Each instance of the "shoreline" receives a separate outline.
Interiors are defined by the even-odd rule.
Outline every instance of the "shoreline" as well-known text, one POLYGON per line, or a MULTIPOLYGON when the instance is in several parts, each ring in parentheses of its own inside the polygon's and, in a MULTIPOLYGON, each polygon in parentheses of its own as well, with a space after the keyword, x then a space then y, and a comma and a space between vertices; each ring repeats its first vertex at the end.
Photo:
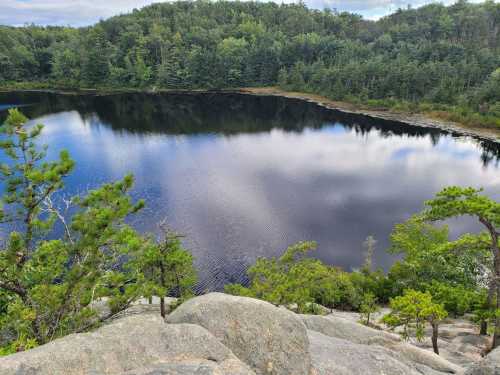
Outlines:
POLYGON ((488 141, 500 144, 500 130, 479 127, 475 128, 462 124, 441 119, 434 118, 428 115, 420 113, 413 113, 397 112, 389 110, 363 108, 357 105, 351 103, 335 101, 319 95, 299 92, 292 92, 273 87, 261 87, 253 88, 240 88, 215 90, 199 89, 179 90, 157 89, 159 90, 136 89, 43 89, 8 89, 0 88, 0 92, 38 92, 65 95, 83 95, 87 94, 102 95, 110 95, 124 93, 169 94, 231 93, 258 96, 275 96, 306 101, 317 105, 327 109, 338 111, 343 113, 369 117, 373 119, 377 119, 402 123, 406 125, 427 128, 438 129, 449 133, 488 141))
POLYGON ((297 92, 291 92, 282 90, 275 88, 243 88, 236 91, 245 94, 259 96, 277 96, 307 101, 328 109, 335 110, 345 113, 369 117, 375 119, 393 121, 412 126, 427 128, 439 129, 447 132, 489 141, 500 144, 500 130, 484 128, 473 128, 459 123, 433 118, 427 115, 418 113, 414 114, 410 113, 396 112, 388 110, 365 109, 350 103, 334 101, 325 97, 319 95, 297 92))

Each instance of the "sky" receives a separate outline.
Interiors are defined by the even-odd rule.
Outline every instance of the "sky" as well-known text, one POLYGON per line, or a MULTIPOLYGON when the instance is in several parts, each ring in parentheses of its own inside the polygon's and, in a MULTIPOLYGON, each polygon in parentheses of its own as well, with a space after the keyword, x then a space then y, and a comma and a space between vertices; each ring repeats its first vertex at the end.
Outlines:
MULTIPOLYGON (((85 26, 118 14, 129 12, 135 8, 139 8, 157 2, 161 2, 166 0, 40 0, 0 0, 0 24, 16 26, 21 26, 27 23, 32 23, 40 25, 85 26)), ((328 8, 357 13, 369 19, 377 19, 394 11, 401 7, 411 6, 417 7, 436 1, 434 0, 305 0, 306 4, 311 8, 321 9, 328 8)), ((441 3, 450 4, 455 0, 442 0, 441 3)), ((296 0, 282 0, 286 2, 292 2, 296 0)))

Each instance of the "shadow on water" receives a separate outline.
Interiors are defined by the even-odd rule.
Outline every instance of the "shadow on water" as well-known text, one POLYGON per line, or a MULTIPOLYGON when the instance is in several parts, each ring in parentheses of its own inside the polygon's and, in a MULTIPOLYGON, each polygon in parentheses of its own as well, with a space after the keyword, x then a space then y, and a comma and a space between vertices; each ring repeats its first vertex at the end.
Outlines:
MULTIPOLYGON (((337 124, 354 129, 358 134, 365 135, 376 129, 382 137, 398 136, 421 137, 430 137, 435 145, 439 142, 440 137, 449 133, 436 129, 412 126, 394 121, 384 120, 327 109, 315 104, 296 99, 285 98, 274 96, 256 96, 232 93, 157 93, 153 94, 141 93, 132 93, 101 95, 93 94, 77 95, 35 92, 0 92, 0 103, 9 103, 0 107, 0 123, 6 116, 1 111, 14 106, 24 106, 23 110, 31 119, 54 113, 75 110, 85 118, 97 115, 101 123, 110 127, 116 131, 144 134, 150 133, 180 135, 211 133, 229 135, 243 133, 254 133, 280 129, 290 132, 301 132, 306 128, 319 129, 326 124, 337 124)), ((482 150, 481 160, 485 166, 492 162, 498 163, 500 159, 500 148, 498 144, 487 140, 476 140, 482 150)), ((458 133, 452 136, 459 137, 458 133)))

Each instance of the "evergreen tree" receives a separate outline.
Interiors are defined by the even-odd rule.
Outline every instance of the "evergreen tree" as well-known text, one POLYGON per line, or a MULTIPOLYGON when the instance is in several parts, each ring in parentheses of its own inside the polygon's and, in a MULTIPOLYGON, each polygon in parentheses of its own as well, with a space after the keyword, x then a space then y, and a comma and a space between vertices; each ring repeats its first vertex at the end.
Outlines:
MULTIPOLYGON (((496 308, 500 309, 500 275, 500 203, 497 202, 481 194, 481 190, 471 188, 447 187, 437 194, 435 199, 426 202, 428 209, 425 211, 425 215, 428 220, 441 220, 453 217, 468 215, 476 218, 486 231, 488 242, 488 246, 491 256, 489 269, 493 271, 491 275, 490 285, 494 287, 496 291, 496 308)), ((500 345, 500 319, 497 319, 495 329, 492 346, 494 349, 500 345)))
POLYGON ((132 187, 133 179, 130 175, 118 182, 104 185, 100 188, 71 200, 75 213, 69 218, 62 214, 53 200, 62 189, 64 179, 72 171, 74 164, 65 150, 61 152, 58 160, 46 161, 45 147, 37 147, 37 141, 43 129, 42 125, 28 126, 27 118, 16 109, 11 109, 5 123, 0 129, 4 137, 0 145, 11 162, 2 164, 0 170, 5 188, 0 213, 1 220, 12 229, 0 253, 0 289, 5 306, 0 322, 0 327, 3 337, 11 337, 7 351, 20 351, 72 332, 79 332, 95 325, 127 307, 138 296, 139 288, 135 281, 141 277, 131 260, 139 256, 147 243, 134 230, 124 223, 125 218, 142 208, 143 202, 133 203, 127 192, 132 187), (94 306, 101 297, 108 297, 111 312, 104 316, 97 316, 94 306), (51 240, 47 235, 53 232, 56 221, 64 229, 64 237, 51 240))
POLYGON ((165 297, 171 295, 179 297, 181 301, 185 300, 193 295, 193 287, 197 280, 196 272, 193 266, 193 258, 191 254, 183 248, 181 241, 181 236, 173 232, 163 226, 163 238, 155 244, 148 247, 139 260, 141 270, 144 276, 143 288, 145 296, 150 297, 156 295, 160 297, 160 313, 162 317, 166 317, 165 297))
POLYGON ((448 314, 442 305, 437 304, 432 301, 432 296, 428 293, 424 293, 412 290, 407 290, 404 294, 391 300, 390 305, 392 311, 383 318, 383 321, 391 327, 396 327, 403 326, 402 336, 407 340, 413 332, 419 341, 423 340, 425 331, 425 323, 429 323, 432 328, 432 342, 434 353, 439 354, 438 342, 439 324, 448 314))

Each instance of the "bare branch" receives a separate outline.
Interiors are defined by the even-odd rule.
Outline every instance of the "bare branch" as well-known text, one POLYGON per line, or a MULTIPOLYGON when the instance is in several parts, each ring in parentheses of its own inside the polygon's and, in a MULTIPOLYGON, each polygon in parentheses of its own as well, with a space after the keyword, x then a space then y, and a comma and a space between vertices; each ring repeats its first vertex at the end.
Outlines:
MULTIPOLYGON (((45 211, 56 215, 60 222, 63 224, 66 235, 71 244, 75 244, 72 238, 71 232, 64 216, 56 206, 54 205, 50 194, 44 198, 43 203, 45 211)), ((63 202, 65 203, 65 211, 68 211, 73 201, 70 199, 63 198, 63 202)))

